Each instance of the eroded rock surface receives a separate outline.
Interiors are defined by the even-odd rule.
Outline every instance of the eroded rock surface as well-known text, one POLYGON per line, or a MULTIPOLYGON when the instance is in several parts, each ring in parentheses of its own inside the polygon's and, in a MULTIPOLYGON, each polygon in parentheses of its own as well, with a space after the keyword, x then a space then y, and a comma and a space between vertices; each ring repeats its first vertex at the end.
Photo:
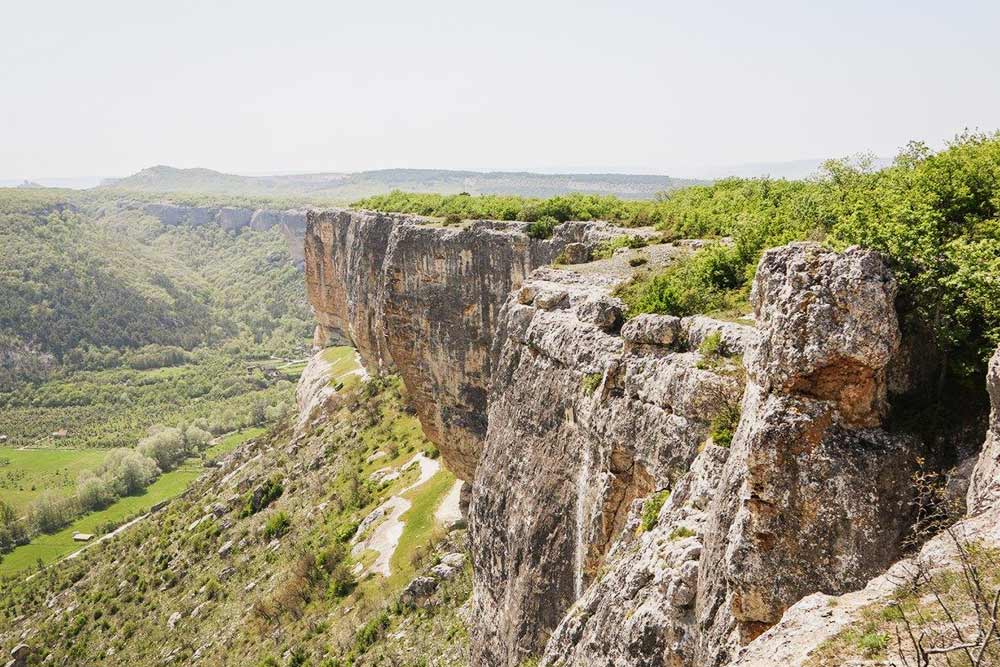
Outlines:
POLYGON ((447 228, 410 216, 358 211, 334 210, 310 214, 305 246, 308 295, 324 334, 341 334, 354 344, 370 368, 400 373, 427 436, 438 445, 449 468, 460 478, 472 480, 486 433, 486 390, 492 372, 489 351, 495 335, 498 313, 512 289, 520 285, 531 271, 554 260, 568 243, 596 244, 625 232, 605 223, 566 223, 558 227, 552 239, 538 240, 526 236, 526 223, 477 221, 447 228))
MULTIPOLYGON (((714 369, 701 368, 699 353, 674 350, 671 336, 649 333, 642 345, 626 352, 622 334, 592 318, 592 303, 609 297, 616 280, 594 274, 581 275, 567 270, 541 269, 506 303, 498 319, 486 441, 473 489, 470 524, 474 569, 474 660, 481 665, 518 665, 529 656, 539 654, 567 611, 597 577, 610 547, 624 531, 634 502, 654 492, 673 488, 689 469, 707 435, 708 427, 722 400, 738 400, 741 389, 736 364, 714 369)), ((671 567, 683 569, 692 593, 696 575, 686 563, 696 551, 683 550, 671 567)), ((602 621, 626 611, 625 605, 605 609, 594 627, 614 631, 602 621)), ((575 627, 562 631, 558 645, 569 644, 583 631, 575 627)), ((627 558, 618 576, 643 577, 638 571, 630 573, 627 558)), ((623 633, 645 632, 641 617, 623 633)), ((608 601, 595 593, 590 604, 600 607, 608 601)), ((680 493, 675 501, 680 514, 687 494, 680 493)), ((602 578, 602 585, 617 590, 618 582, 602 578)), ((660 331, 650 317, 648 331, 660 331)), ((658 573, 659 581, 674 574, 658 573)), ((674 589, 676 598, 688 594, 674 589)))
POLYGON ((985 442, 971 479, 967 502, 969 514, 974 514, 982 512, 989 508, 1000 506, 1000 347, 991 358, 987 374, 987 386, 991 403, 990 421, 985 442))
POLYGON ((745 359, 749 381, 743 403, 743 413, 713 508, 700 570, 698 611, 702 634, 695 664, 724 664, 739 645, 746 644, 779 620, 790 604, 813 592, 839 593, 858 587, 899 557, 902 540, 911 524, 912 476, 917 466, 917 444, 877 429, 885 409, 885 367, 900 341, 894 308, 895 284, 877 253, 853 249, 838 254, 814 244, 794 244, 768 251, 761 260, 751 297, 761 335, 750 344, 745 359))

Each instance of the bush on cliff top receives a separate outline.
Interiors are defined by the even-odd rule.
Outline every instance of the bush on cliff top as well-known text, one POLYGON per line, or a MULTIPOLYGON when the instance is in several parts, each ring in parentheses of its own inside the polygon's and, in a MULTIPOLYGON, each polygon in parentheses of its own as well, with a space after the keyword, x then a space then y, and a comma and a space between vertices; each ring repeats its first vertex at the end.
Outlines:
POLYGON ((883 252, 899 283, 899 305, 904 327, 928 335, 942 355, 943 366, 954 378, 982 374, 988 354, 1000 343, 1000 301, 995 297, 1000 287, 1000 135, 965 135, 957 137, 946 150, 932 154, 924 144, 912 143, 897 158, 893 166, 875 172, 867 163, 828 162, 819 178, 806 182, 730 179, 708 186, 696 186, 676 193, 663 203, 660 227, 669 235, 725 235, 733 237, 732 246, 710 245, 656 275, 646 276, 621 290, 631 316, 647 311, 682 315, 728 308, 744 300, 763 250, 795 240, 824 240, 836 249, 855 244, 883 252))

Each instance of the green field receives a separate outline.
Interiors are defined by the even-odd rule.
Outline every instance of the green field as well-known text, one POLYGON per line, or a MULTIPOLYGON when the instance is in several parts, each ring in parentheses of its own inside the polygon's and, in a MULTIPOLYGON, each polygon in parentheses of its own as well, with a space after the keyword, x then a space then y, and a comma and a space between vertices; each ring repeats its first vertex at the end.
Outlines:
POLYGON ((20 514, 26 510, 29 504, 45 490, 51 489, 68 496, 75 491, 77 477, 81 471, 96 468, 107 455, 107 451, 94 449, 32 449, 0 448, 0 496, 20 514))
POLYGON ((358 381, 358 376, 355 372, 360 368, 354 348, 349 346, 339 346, 325 349, 320 353, 322 359, 330 365, 329 374, 332 383, 343 382, 347 385, 358 381))
POLYGON ((217 442, 204 451, 205 460, 211 460, 216 459, 234 450, 237 446, 262 434, 267 430, 264 428, 256 427, 230 433, 220 437, 217 442))
POLYGON ((133 517, 148 511, 153 505, 181 494, 202 471, 201 466, 193 459, 175 470, 162 475, 140 495, 125 497, 104 510, 89 514, 75 521, 68 527, 54 534, 37 536, 28 544, 17 548, 0 559, 0 575, 11 574, 35 566, 39 560, 47 565, 81 548, 82 544, 71 539, 75 532, 98 534, 101 527, 109 524, 118 525, 133 517))

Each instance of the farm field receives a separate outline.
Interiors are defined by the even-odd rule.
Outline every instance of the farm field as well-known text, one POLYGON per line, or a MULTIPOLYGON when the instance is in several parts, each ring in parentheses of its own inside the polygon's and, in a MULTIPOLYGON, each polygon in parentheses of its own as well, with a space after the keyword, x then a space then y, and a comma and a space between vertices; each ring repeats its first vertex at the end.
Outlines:
POLYGON ((0 448, 0 497, 20 514, 26 510, 30 502, 47 490, 53 490, 68 497, 75 491, 77 477, 81 471, 97 468, 107 455, 107 451, 98 449, 41 448, 37 449, 0 448))
POLYGON ((124 497, 107 508, 81 517, 64 529, 52 534, 36 536, 30 543, 17 548, 2 557, 0 561, 0 576, 12 574, 36 566, 39 561, 47 565, 81 548, 83 544, 72 540, 73 533, 80 532, 101 535, 106 527, 119 525, 145 512, 158 503, 179 496, 203 470, 197 459, 191 459, 185 464, 170 472, 163 474, 140 495, 124 497))

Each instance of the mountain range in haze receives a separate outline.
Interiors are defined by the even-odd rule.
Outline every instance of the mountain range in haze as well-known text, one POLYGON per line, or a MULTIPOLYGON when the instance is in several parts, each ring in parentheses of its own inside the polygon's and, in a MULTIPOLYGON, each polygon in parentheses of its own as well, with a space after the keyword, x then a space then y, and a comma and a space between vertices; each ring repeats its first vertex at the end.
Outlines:
MULTIPOLYGON (((0 187, 42 186, 81 189, 100 187, 141 192, 197 192, 232 195, 306 197, 347 202, 356 199, 397 189, 416 192, 498 194, 546 197, 574 192, 615 195, 627 199, 648 199, 659 193, 730 176, 799 179, 815 175, 824 161, 820 158, 779 162, 766 162, 724 166, 691 168, 684 178, 649 174, 599 173, 575 173, 417 169, 390 169, 345 173, 323 173, 251 175, 230 174, 204 168, 182 169, 163 165, 151 167, 124 178, 74 177, 20 179, 0 179, 0 187)), ((885 166, 889 160, 876 159, 876 166, 885 166)))

